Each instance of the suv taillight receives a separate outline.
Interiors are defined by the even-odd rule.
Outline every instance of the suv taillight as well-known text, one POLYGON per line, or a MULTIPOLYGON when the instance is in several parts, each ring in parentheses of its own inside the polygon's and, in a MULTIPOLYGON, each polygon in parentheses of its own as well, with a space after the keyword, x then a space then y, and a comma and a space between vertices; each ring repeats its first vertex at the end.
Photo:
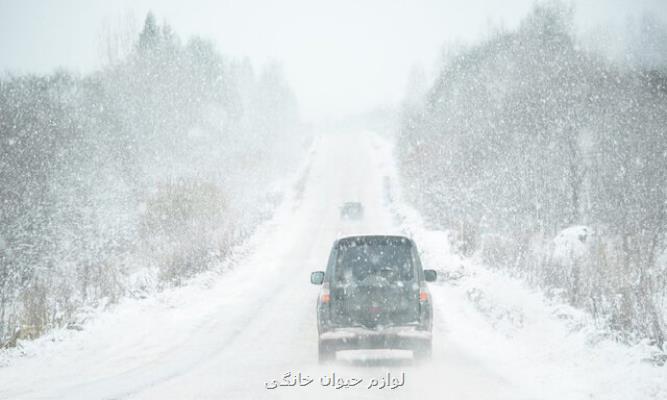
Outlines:
POLYGON ((330 302, 331 298, 328 284, 326 283, 325 283, 322 288, 320 297, 320 301, 324 304, 328 304, 330 302))
POLYGON ((419 301, 421 302, 425 302, 429 300, 429 296, 428 293, 425 288, 421 287, 420 286, 419 295, 419 301))

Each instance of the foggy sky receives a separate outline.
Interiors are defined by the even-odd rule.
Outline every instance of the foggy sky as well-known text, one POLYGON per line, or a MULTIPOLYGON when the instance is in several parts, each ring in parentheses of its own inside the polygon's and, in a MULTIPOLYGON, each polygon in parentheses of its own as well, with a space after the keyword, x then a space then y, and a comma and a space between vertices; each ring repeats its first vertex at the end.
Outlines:
MULTIPOLYGON (((288 78, 297 95, 303 118, 309 120, 360 112, 379 105, 396 103, 402 96, 410 69, 415 65, 422 65, 427 72, 433 70, 444 43, 471 42, 483 35, 490 24, 512 27, 532 8, 533 0, 484 1, 480 0, 423 0, 401 1, 375 0, 360 1, 348 0, 325 1, 305 0, 193 1, 157 0, 120 1, 88 0, 45 1, 35 0, 9 1, 0 0, 0 71, 13 73, 50 72, 58 66, 84 73, 100 67, 99 35, 104 22, 113 23, 130 14, 138 32, 148 9, 152 10, 160 21, 166 20, 182 38, 196 34, 215 40, 222 53, 238 57, 248 56, 256 66, 266 61, 281 61, 288 78)), ((639 14, 647 10, 667 20, 667 2, 663 0, 576 0, 578 26, 584 28, 610 22, 622 24, 629 16, 639 14)))

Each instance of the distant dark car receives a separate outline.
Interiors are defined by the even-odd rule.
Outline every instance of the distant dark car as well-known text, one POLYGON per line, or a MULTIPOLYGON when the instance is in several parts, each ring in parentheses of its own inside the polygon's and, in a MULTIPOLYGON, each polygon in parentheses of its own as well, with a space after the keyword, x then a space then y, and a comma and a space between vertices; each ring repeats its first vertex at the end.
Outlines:
POLYGON ((358 202, 345 202, 340 209, 340 215, 341 219, 348 220, 361 220, 364 215, 364 209, 362 203, 358 202))
POLYGON ((317 301, 317 316, 319 339, 319 361, 324 362, 335 359, 336 351, 352 349, 376 349, 380 348, 412 350, 415 359, 430 358, 432 343, 432 307, 430 294, 425 282, 436 280, 435 270, 423 270, 415 243, 411 239, 400 236, 354 236, 339 239, 333 243, 326 271, 311 272, 311 283, 323 285, 317 301))

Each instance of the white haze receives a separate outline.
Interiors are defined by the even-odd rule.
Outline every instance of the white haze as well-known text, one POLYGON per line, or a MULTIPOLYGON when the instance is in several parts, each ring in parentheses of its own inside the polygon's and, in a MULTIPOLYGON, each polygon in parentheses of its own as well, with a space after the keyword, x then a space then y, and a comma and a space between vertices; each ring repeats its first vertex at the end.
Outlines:
MULTIPOLYGON (((395 105, 402 97, 409 72, 414 65, 422 65, 431 76, 444 43, 473 42, 486 34, 490 25, 513 28, 531 8, 534 0, 483 1, 477 0, 356 1, 352 0, 330 1, 291 0, 279 1, 222 1, 204 0, 188 1, 126 0, 111 2, 99 0, 74 0, 47 2, 36 0, 16 1, 0 0, 0 70, 15 72, 47 72, 59 66, 85 72, 100 66, 99 35, 104 24, 114 26, 128 15, 133 15, 136 32, 140 29, 146 12, 152 9, 160 21, 167 20, 183 38, 196 34, 215 40, 223 54, 250 58, 256 66, 273 59, 283 63, 287 78, 298 98, 302 117, 310 121, 359 113, 380 106, 395 105)), ((574 0, 579 29, 586 32, 600 25, 620 25, 647 12, 667 20, 667 8, 662 0, 574 0)))
POLYGON ((113 399, 382 398, 667 400, 667 5, 662 1, 577 1, 573 10, 565 0, 339 1, 73 1, 0 1, 0 399, 113 399), (316 298, 344 313, 365 307, 339 304, 355 295, 330 285, 310 285, 308 274, 325 268, 335 239, 356 234, 398 234, 414 239, 424 268, 435 270, 438 279, 412 286, 412 300, 394 295, 365 300, 373 309, 397 301, 421 312, 392 327, 347 324, 319 329, 316 298), (423 341, 420 347, 329 352, 320 340, 387 334, 390 329, 396 335, 423 341), (387 374, 405 375, 405 386, 386 390, 365 385, 387 374), (320 377, 334 373, 343 380, 364 378, 364 386, 337 388, 321 384, 320 377), (287 372, 315 377, 313 385, 275 385, 287 372), (342 212, 349 201, 363 204, 355 218, 342 212), (425 299, 433 305, 431 329, 425 299))

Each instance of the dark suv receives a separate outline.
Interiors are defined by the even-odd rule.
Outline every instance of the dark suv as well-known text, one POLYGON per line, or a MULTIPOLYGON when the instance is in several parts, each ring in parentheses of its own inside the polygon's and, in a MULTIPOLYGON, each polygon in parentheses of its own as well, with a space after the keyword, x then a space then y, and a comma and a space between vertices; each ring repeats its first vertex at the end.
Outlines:
POLYGON ((416 360, 431 357, 432 306, 430 295, 425 282, 436 280, 436 272, 432 270, 423 270, 415 244, 411 239, 400 236, 354 236, 339 239, 333 244, 326 271, 311 272, 311 283, 323 285, 317 303, 317 314, 319 338, 319 361, 324 362, 334 359, 337 350, 386 348, 412 350, 416 360))

